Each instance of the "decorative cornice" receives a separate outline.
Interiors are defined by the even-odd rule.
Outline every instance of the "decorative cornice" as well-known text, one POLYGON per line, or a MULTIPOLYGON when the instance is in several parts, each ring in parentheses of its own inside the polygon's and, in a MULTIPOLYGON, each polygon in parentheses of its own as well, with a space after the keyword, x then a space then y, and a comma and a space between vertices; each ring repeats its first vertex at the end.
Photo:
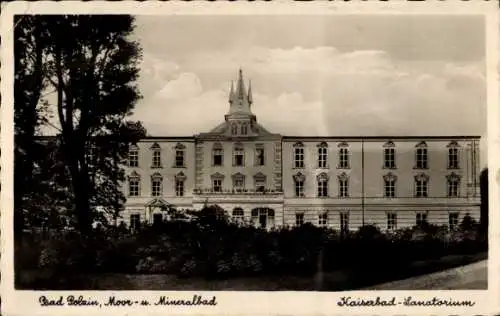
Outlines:
POLYGON ((323 172, 317 175, 317 180, 320 181, 324 180, 328 181, 329 179, 329 177, 327 173, 323 172))
POLYGON ((187 178, 185 174, 181 171, 175 175, 175 179, 178 180, 183 181, 187 178))
POLYGON ((224 175, 218 172, 217 172, 211 175, 212 180, 213 179, 224 179, 225 177, 224 175))
POLYGON ((414 176, 415 180, 419 181, 422 180, 428 181, 429 180, 429 176, 427 174, 423 173, 420 173, 414 176))
POLYGON ((293 175, 293 179, 296 181, 305 181, 305 176, 300 172, 296 173, 298 174, 293 175))
POLYGON ((397 176, 395 175, 391 172, 388 173, 383 176, 383 177, 385 181, 395 181, 397 180, 397 176))

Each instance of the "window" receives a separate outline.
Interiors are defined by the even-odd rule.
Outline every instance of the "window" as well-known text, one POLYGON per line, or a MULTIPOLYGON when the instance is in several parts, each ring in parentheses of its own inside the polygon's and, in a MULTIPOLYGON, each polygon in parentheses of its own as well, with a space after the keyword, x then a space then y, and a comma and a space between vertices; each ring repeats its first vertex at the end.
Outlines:
POLYGON ((304 148, 302 143, 296 143, 294 146, 294 162, 295 168, 304 168, 304 148))
POLYGON ((458 227, 459 217, 459 213, 457 212, 452 212, 450 213, 449 214, 449 229, 452 230, 456 229, 458 227))
POLYGON ((396 194, 395 193, 396 176, 391 173, 390 173, 384 176, 384 196, 387 198, 394 198, 396 194))
POLYGON ((130 217, 130 226, 131 230, 136 231, 138 231, 140 228, 140 214, 131 214, 130 217))
POLYGON ((420 174, 415 177, 415 197, 428 197, 428 178, 425 174, 420 174))
POLYGON ((425 212, 420 212, 416 214, 416 225, 419 227, 421 227, 427 224, 427 213, 425 212))
POLYGON ((140 176, 135 172, 133 172, 131 176, 130 176, 128 180, 129 182, 129 196, 139 196, 140 194, 140 176))
POLYGON ((393 230, 397 229, 397 214, 394 212, 391 212, 387 213, 387 229, 389 230, 393 230))
POLYGON ((257 147, 256 150, 256 159, 255 164, 258 166, 264 166, 265 162, 264 148, 262 147, 257 147))
POLYGON ((242 208, 235 208, 232 213, 232 216, 235 221, 239 223, 242 223, 244 219, 244 212, 242 208))
POLYGON ((424 143, 426 142, 422 142, 417 145, 416 154, 416 168, 419 169, 427 169, 428 167, 428 158, 427 145, 424 143))
POLYGON ((254 178, 255 188, 256 192, 264 192, 266 187, 266 176, 260 172, 255 175, 254 174, 254 178))
POLYGON ((338 177, 339 183, 339 197, 349 197, 349 185, 348 180, 349 182, 348 176, 344 173, 343 173, 338 177))
POLYGON ((176 196, 180 197, 184 196, 184 180, 177 179, 176 178, 175 183, 176 196))
POLYGON ((176 150, 175 161, 175 167, 181 168, 184 167, 184 151, 182 150, 176 150))
POLYGON ((318 175, 317 182, 318 180, 318 197, 328 197, 328 177, 325 173, 321 173, 323 174, 318 175))
POLYGON ((328 145, 324 142, 318 145, 318 168, 327 168, 328 152, 328 145))
POLYGON ((392 169, 396 168, 395 159, 395 146, 393 142, 387 142, 384 146, 384 168, 391 169, 392 169))
POLYGON ((348 147, 347 149, 348 144, 344 142, 343 142, 339 144, 339 168, 342 169, 348 169, 349 167, 349 154, 348 147))
POLYGON ((295 217, 295 224, 296 226, 300 226, 304 224, 304 213, 297 213, 295 217))
POLYGON ((157 173, 153 175, 151 179, 151 195, 155 197, 161 196, 162 194, 162 176, 157 173))
POLYGON ((248 128, 246 123, 243 123, 241 126, 241 133, 242 135, 246 135, 248 132, 248 128))
POLYGON ((298 197, 303 197, 305 196, 304 192, 304 188, 305 176, 300 173, 298 173, 298 174, 294 176, 295 192, 295 196, 298 197))
POLYGON ((236 192, 240 192, 244 191, 245 187, 245 177, 243 174, 239 173, 232 175, 233 181, 233 188, 236 192))
POLYGON ((218 144, 214 144, 213 151, 213 166, 223 166, 223 148, 221 144, 217 143, 218 144))
POLYGON ((222 192, 222 185, 224 177, 225 176, 221 174, 217 172, 217 173, 211 175, 212 183, 212 191, 215 192, 222 192))
POLYGON ((273 227, 274 225, 274 217, 275 217, 273 209, 265 208, 255 208, 257 209, 253 209, 251 213, 252 217, 252 223, 257 226, 261 228, 273 227))
POLYGON ((134 148, 135 149, 131 149, 128 154, 128 159, 129 167, 139 167, 139 154, 138 150, 134 148))
POLYGON ((216 192, 222 192, 222 180, 218 179, 214 179, 213 182, 213 191, 216 192))
POLYGON ((161 168, 161 151, 158 150, 154 150, 153 153, 152 164, 152 168, 161 168))
POLYGON ((231 126, 231 133, 232 135, 236 135, 237 133, 238 128, 236 124, 237 123, 232 123, 231 126))
POLYGON ((328 223, 328 213, 326 212, 319 214, 318 218, 318 222, 319 226, 324 227, 326 227, 328 223))
POLYGON ((453 173, 451 175, 447 176, 448 187, 447 194, 448 197, 458 197, 459 195, 459 191, 460 177, 457 175, 453 173))
POLYGON ((340 230, 342 234, 344 234, 348 233, 349 229, 349 213, 347 212, 341 212, 340 215, 340 230))
POLYGON ((239 144, 235 146, 234 151, 233 157, 234 157, 233 161, 233 165, 236 166, 244 166, 244 150, 242 145, 239 144))
POLYGON ((458 145, 456 142, 452 142, 448 147, 448 169, 458 169, 459 167, 459 156, 458 145))

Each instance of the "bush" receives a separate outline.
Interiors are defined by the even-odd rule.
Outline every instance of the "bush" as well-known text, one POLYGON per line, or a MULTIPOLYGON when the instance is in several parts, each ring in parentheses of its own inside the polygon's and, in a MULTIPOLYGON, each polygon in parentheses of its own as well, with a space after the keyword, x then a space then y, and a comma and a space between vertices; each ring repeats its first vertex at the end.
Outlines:
POLYGON ((487 237, 477 233, 477 226, 464 219, 465 224, 456 231, 449 232, 447 228, 428 225, 423 227, 402 229, 386 233, 381 231, 375 226, 365 226, 350 234, 340 234, 336 231, 318 227, 308 224, 299 227, 274 229, 269 231, 231 223, 217 209, 206 210, 193 222, 176 221, 162 223, 154 227, 145 226, 137 235, 122 229, 98 230, 92 238, 84 238, 76 233, 56 233, 44 236, 33 233, 25 234, 22 240, 16 241, 16 269, 21 270, 31 269, 43 271, 49 275, 68 274, 109 273, 174 274, 181 277, 202 276, 209 278, 224 278, 243 275, 280 274, 313 274, 319 269, 326 271, 340 269, 351 269, 362 271, 369 263, 370 271, 394 269, 415 260, 427 260, 450 254, 466 254, 486 250, 487 237))

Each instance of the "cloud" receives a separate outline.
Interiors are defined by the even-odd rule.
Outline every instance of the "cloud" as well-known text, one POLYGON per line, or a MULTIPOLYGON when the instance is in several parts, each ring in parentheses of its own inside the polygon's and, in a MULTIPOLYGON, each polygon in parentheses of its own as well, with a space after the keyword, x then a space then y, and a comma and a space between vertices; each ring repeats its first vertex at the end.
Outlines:
POLYGON ((183 101, 197 96, 202 93, 203 88, 199 79, 195 74, 191 73, 182 73, 175 79, 167 82, 167 84, 159 91, 154 96, 166 100, 176 100, 183 101))
POLYGON ((242 66, 246 76, 251 77, 254 94, 254 111, 261 123, 270 130, 277 133, 297 135, 408 135, 484 134, 486 114, 484 62, 457 64, 444 61, 435 61, 422 64, 396 60, 384 51, 370 50, 342 52, 333 47, 322 47, 310 48, 296 47, 288 49, 257 47, 242 49, 199 52, 183 56, 183 61, 155 61, 158 81, 163 80, 152 98, 145 98, 143 103, 137 107, 138 114, 147 116, 149 121, 144 120, 147 127, 159 134, 189 135, 209 130, 222 121, 228 108, 227 97, 230 80, 235 79, 237 69, 242 66), (154 113, 164 113, 169 115, 154 115, 154 113))

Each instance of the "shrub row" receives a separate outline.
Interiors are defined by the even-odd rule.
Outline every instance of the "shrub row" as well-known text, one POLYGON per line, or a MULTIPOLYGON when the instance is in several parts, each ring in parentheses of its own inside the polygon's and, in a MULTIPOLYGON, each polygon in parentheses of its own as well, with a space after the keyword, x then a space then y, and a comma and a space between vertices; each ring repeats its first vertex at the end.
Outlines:
POLYGON ((454 231, 430 225, 422 228, 402 229, 389 234, 383 233, 373 226, 366 226, 353 233, 340 234, 336 231, 317 227, 308 224, 298 227, 267 231, 248 226, 239 226, 219 218, 200 217, 198 221, 189 222, 175 221, 147 227, 136 234, 114 228, 103 230, 96 230, 94 236, 85 238, 75 232, 55 233, 43 236, 39 234, 25 234, 22 240, 16 242, 16 268, 28 270, 42 270, 49 274, 78 273, 152 273, 174 274, 180 276, 202 276, 212 278, 224 278, 241 275, 272 274, 311 274, 318 270, 356 269, 368 266, 372 269, 388 269, 414 261, 427 260, 450 254, 470 254, 486 250, 486 239, 477 232, 476 224, 454 231))

